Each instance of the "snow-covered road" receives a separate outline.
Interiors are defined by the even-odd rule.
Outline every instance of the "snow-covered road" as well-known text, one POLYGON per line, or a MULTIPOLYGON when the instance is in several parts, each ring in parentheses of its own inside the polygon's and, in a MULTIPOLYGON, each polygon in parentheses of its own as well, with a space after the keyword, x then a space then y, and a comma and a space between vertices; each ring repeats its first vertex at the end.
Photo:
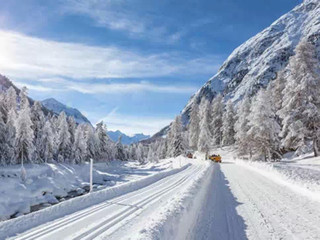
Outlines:
POLYGON ((211 239, 223 240, 262 239, 320 239, 320 202, 298 192, 276 180, 233 161, 232 157, 225 153, 223 164, 216 164, 206 161, 197 160, 193 163, 164 176, 137 190, 131 191, 67 215, 50 222, 45 223, 13 237, 13 239, 170 239, 211 239))
POLYGON ((169 199, 176 195, 178 195, 189 187, 200 174, 209 166, 205 164, 196 164, 188 167, 182 171, 164 178, 146 187, 103 202, 103 203, 87 208, 83 210, 37 227, 14 237, 14 239, 105 239, 117 239, 125 237, 132 237, 145 227, 145 220, 152 215, 154 211, 163 207, 167 204, 169 199))
MULTIPOLYGON (((229 183, 233 195, 237 197, 238 206, 237 209, 238 213, 244 221, 246 232, 249 239, 320 239, 320 203, 297 193, 286 187, 266 177, 242 167, 240 167, 235 164, 230 163, 221 165, 222 171, 229 183)), ((237 238, 225 238, 228 239, 239 239, 237 238)))
POLYGON ((205 203, 194 227, 190 232, 189 239, 215 239, 224 240, 259 239, 263 240, 268 239, 320 239, 320 203, 316 196, 316 192, 312 195, 303 193, 299 185, 295 190, 293 185, 278 181, 278 178, 273 178, 272 174, 263 174, 263 171, 256 171, 243 165, 239 165, 235 163, 231 154, 223 152, 225 158, 222 164, 215 164, 211 183, 205 203))

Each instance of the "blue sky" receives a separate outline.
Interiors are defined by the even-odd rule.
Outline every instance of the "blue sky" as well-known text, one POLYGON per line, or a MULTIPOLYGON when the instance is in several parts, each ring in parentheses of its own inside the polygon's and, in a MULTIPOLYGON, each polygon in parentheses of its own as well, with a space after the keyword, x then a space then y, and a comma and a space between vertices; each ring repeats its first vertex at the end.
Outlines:
POLYGON ((49 0, 45 1, 37 0, 0 0, 0 73, 9 77, 19 86, 26 85, 32 98, 39 100, 52 97, 83 112, 94 123, 103 119, 111 130, 120 130, 128 134, 142 132, 151 135, 168 124, 183 108, 192 94, 200 88, 217 70, 230 53, 243 42, 268 26, 279 17, 301 2, 301 0, 173 0, 152 1, 148 0, 49 0))

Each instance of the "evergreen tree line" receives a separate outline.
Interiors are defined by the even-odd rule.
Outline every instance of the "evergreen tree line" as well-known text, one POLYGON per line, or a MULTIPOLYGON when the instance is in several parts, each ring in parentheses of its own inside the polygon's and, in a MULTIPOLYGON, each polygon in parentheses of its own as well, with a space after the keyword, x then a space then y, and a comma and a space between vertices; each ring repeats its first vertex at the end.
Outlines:
POLYGON ((48 162, 71 163, 82 163, 92 158, 96 161, 107 161, 113 159, 126 160, 126 149, 121 143, 121 137, 117 143, 112 142, 108 137, 106 125, 102 122, 98 123, 94 129, 89 123, 77 124, 73 117, 69 117, 63 112, 58 116, 49 114, 45 115, 42 109, 41 103, 36 101, 31 107, 27 95, 27 89, 24 87, 18 95, 14 88, 10 87, 7 91, 0 93, 0 164, 5 165, 29 163, 43 163, 48 162))
POLYGON ((290 58, 287 67, 278 73, 276 78, 265 88, 261 88, 253 97, 246 95, 235 107, 231 99, 225 103, 222 95, 218 94, 211 102, 205 97, 201 99, 200 104, 193 104, 189 114, 189 122, 185 129, 182 124, 181 117, 177 117, 171 125, 167 137, 144 147, 140 144, 132 149, 140 148, 138 157, 132 153, 132 158, 144 161, 152 161, 169 157, 175 157, 186 152, 186 148, 208 153, 211 148, 232 145, 237 146, 239 155, 267 161, 279 159, 285 152, 294 151, 298 156, 313 149, 314 155, 319 156, 320 134, 320 66, 319 61, 316 56, 316 49, 314 45, 306 41, 302 41, 295 50, 296 54, 290 58))
POLYGON ((129 152, 128 157, 130 159, 136 160, 143 164, 147 162, 157 162, 161 159, 169 158, 172 157, 176 157, 180 155, 185 153, 185 152, 188 147, 187 136, 187 132, 185 128, 182 123, 181 116, 177 116, 170 126, 170 128, 165 138, 160 138, 153 142, 149 144, 144 144, 140 142, 130 145, 128 151, 129 152))

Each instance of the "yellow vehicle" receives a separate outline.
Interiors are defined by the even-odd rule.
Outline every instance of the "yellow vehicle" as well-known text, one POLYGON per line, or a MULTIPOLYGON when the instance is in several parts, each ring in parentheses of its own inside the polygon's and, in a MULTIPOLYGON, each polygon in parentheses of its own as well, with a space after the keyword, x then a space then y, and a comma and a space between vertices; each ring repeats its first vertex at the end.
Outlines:
POLYGON ((219 155, 212 154, 214 155, 210 155, 209 158, 211 160, 214 162, 221 163, 221 156, 219 155))

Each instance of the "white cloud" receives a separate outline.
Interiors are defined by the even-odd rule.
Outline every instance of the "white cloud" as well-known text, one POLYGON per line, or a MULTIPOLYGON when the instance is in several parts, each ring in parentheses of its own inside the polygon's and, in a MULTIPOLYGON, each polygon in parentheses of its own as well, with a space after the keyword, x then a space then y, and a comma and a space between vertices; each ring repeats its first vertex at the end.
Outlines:
POLYGON ((135 7, 138 1, 125 1, 119 0, 115 1, 101 0, 65 0, 61 9, 64 14, 74 14, 87 16, 92 19, 97 26, 124 32, 133 38, 141 38, 148 39, 153 41, 171 44, 180 41, 180 32, 170 32, 165 26, 162 20, 161 24, 156 24, 153 18, 159 18, 159 16, 152 16, 149 14, 141 14, 135 7))
POLYGON ((101 119, 106 123, 109 130, 115 131, 120 129, 124 134, 132 135, 138 133, 142 133, 152 135, 171 123, 172 119, 171 118, 153 117, 143 116, 139 117, 135 116, 125 115, 117 113, 117 109, 115 109, 105 117, 101 119))
POLYGON ((61 78, 46 78, 44 79, 39 79, 38 83, 23 81, 15 81, 15 84, 19 87, 25 86, 29 89, 36 91, 44 92, 55 91, 61 92, 62 91, 74 91, 86 94, 120 94, 125 93, 148 92, 166 93, 185 94, 191 94, 197 91, 198 87, 194 86, 172 85, 158 85, 143 81, 135 83, 95 83, 80 81, 82 82, 76 82, 68 80, 61 78))
POLYGON ((176 53, 167 53, 148 55, 143 55, 135 52, 114 47, 94 47, 81 44, 50 41, 24 35, 17 33, 5 31, 0 31, 0 72, 14 78, 36 79, 39 78, 52 78, 58 76, 68 77, 80 80, 86 78, 107 78, 154 77, 178 75, 203 74, 213 74, 217 69, 220 59, 214 56, 205 56, 202 58, 191 58, 182 54, 176 53))

